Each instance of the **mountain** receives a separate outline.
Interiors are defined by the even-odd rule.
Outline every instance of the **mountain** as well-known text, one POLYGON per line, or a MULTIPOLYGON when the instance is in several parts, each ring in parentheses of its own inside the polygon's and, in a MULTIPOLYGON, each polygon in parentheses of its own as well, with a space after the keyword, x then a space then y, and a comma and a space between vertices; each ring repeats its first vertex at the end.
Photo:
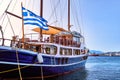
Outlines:
POLYGON ((90 50, 90 54, 100 54, 104 53, 104 52, 96 50, 90 50))

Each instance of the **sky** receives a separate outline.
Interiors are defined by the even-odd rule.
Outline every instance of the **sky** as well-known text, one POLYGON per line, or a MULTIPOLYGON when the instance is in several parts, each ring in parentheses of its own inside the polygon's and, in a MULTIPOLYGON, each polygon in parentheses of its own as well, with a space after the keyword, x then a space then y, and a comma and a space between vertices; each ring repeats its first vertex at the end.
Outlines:
POLYGON ((84 32, 86 40, 86 44, 88 47, 89 48, 95 50, 108 51, 120 51, 120 0, 82 0, 81 3, 82 10, 83 16, 84 28, 84 32))
MULTIPOLYGON (((86 47, 92 50, 99 50, 104 52, 113 51, 120 51, 120 0, 77 0, 75 1, 80 1, 80 6, 75 9, 82 12, 78 13, 78 17, 80 18, 81 28, 82 32, 85 37, 86 47)), ((50 10, 48 8, 49 5, 48 4, 46 8, 48 12, 44 12, 45 19, 49 20, 50 19, 46 16, 49 14, 50 14, 50 10)), ((4 7, 1 7, 2 6, 3 6, 2 0, 0 0, 0 15, 0 17, 3 11, 4 11, 4 7)), ((7 1, 6 3, 11 0, 6 0, 3 2, 7 1)), ((64 14, 65 11, 63 10, 62 14, 64 14)), ((52 21, 48 23, 52 23, 54 21, 50 20, 52 21)), ((64 3, 62 7, 66 5, 64 3)), ((33 7, 36 9, 39 9, 35 7, 33 7)), ((47 1, 48 0, 44 0, 42 1, 47 1)), ((57 2, 56 3, 54 2, 53 4, 56 4, 57 2)), ((34 4, 37 2, 34 0, 35 1, 34 4)), ((73 23, 72 21, 71 19, 71 23, 73 23)), ((14 11, 18 12, 15 10, 14 10, 14 11)), ((6 5, 8 4, 3 4, 6 5)), ((29 8, 31 7, 30 5, 29 8)), ((32 1, 31 3, 33 3, 32 1)), ((44 2, 46 3, 48 2, 44 2)), ((28 5, 27 3, 26 5, 28 5)), ((65 14, 64 16, 66 16, 65 14)), ((59 24, 58 22, 57 24, 59 24)), ((77 29, 76 27, 75 29, 77 29)), ((7 34, 9 34, 8 32, 7 34)), ((25 7, 25 4, 24 5, 25 7)), ((66 22, 66 19, 65 20, 66 22)), ((64 22, 63 23, 64 25, 64 22)))

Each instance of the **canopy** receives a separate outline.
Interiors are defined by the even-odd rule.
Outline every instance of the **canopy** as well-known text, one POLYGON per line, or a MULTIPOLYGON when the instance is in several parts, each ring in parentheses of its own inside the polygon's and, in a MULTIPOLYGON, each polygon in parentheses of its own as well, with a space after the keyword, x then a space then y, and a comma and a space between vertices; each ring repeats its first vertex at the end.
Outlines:
MULTIPOLYGON (((49 29, 50 30, 42 30, 42 34, 48 34, 46 35, 56 34, 63 31, 68 31, 64 29, 59 27, 49 26, 48 25, 49 29)), ((36 32, 40 32, 40 28, 36 28, 32 29, 32 30, 36 32)))

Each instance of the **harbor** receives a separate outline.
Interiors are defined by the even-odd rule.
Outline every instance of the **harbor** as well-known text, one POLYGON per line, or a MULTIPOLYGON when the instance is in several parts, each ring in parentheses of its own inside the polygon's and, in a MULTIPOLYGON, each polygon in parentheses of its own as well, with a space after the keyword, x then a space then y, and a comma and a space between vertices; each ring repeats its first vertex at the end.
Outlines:
POLYGON ((4 0, 0 0, 0 80, 120 80, 120 40, 120 11, 120 0, 98 0, 100 1, 92 0, 7 0, 9 1, 4 0))

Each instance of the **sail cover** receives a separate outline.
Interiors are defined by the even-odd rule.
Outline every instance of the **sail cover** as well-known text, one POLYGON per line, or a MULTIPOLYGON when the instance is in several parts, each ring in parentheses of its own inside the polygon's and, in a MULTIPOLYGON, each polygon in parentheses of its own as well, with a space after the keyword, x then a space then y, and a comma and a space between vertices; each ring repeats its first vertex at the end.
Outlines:
MULTIPOLYGON (((49 26, 49 30, 45 31, 47 30, 42 30, 42 34, 48 34, 46 35, 56 34, 63 31, 68 31, 64 29, 59 27, 52 26, 48 25, 49 26)), ((31 29, 36 32, 40 32, 40 29, 38 28, 33 28, 35 29, 31 29)))

